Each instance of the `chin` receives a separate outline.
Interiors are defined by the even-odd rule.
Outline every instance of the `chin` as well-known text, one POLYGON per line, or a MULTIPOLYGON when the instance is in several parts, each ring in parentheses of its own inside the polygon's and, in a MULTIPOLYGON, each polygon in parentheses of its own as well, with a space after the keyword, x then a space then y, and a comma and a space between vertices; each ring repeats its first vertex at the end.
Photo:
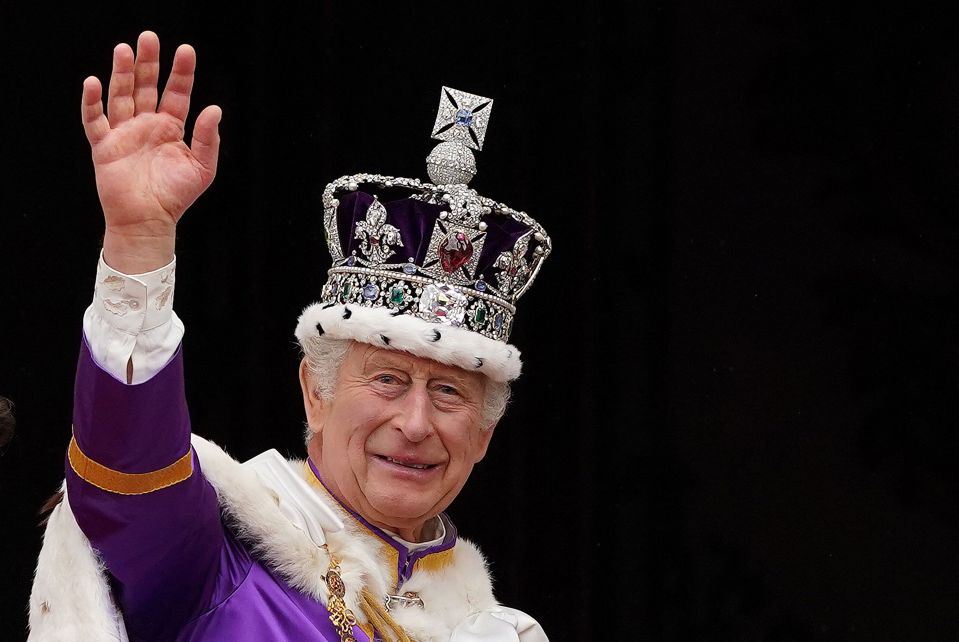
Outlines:
POLYGON ((416 522, 422 522, 439 513, 434 502, 424 499, 410 500, 409 496, 398 492, 378 494, 374 496, 368 496, 367 500, 370 506, 383 517, 384 521, 399 525, 405 525, 416 522))

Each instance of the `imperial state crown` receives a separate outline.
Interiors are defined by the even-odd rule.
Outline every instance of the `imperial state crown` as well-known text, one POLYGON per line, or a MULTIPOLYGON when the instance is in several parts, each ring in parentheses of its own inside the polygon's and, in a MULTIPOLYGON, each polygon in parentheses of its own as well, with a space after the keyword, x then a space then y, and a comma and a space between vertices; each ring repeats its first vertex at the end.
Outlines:
POLYGON ((405 351, 462 368, 479 370, 496 381, 516 379, 521 370, 520 351, 507 343, 519 298, 528 290, 551 249, 551 239, 533 218, 466 186, 477 170, 472 150, 482 150, 493 100, 443 86, 432 138, 441 141, 427 157, 428 174, 433 182, 375 174, 346 175, 328 184, 323 192, 323 221, 327 245, 333 262, 318 302, 304 309, 295 332, 301 344, 323 333, 405 351))

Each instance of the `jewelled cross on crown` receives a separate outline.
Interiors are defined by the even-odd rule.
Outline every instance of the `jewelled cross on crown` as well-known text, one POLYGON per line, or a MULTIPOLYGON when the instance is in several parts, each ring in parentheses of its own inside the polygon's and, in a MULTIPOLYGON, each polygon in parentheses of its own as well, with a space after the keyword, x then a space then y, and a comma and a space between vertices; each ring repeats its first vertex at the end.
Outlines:
POLYGON ((465 185, 476 175, 476 160, 470 149, 482 150, 493 101, 494 100, 443 86, 441 93, 440 102, 433 128, 432 138, 443 141, 433 149, 427 159, 427 170, 431 180, 438 185, 460 184, 465 185))

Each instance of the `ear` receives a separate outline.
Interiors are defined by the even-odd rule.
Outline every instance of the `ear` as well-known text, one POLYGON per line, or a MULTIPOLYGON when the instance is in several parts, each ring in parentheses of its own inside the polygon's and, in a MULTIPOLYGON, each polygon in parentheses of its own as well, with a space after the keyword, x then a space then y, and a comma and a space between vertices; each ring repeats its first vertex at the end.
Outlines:
POLYGON ((306 358, 304 357, 301 361, 299 369, 299 378, 303 399, 305 415, 310 429, 314 434, 319 434, 322 429, 324 418, 324 413, 327 405, 324 401, 319 393, 315 391, 306 358))
POLYGON ((478 436, 478 441, 476 445, 476 451, 474 455, 474 464, 480 462, 485 456, 487 452, 489 444, 498 421, 495 421, 485 429, 481 430, 478 436))

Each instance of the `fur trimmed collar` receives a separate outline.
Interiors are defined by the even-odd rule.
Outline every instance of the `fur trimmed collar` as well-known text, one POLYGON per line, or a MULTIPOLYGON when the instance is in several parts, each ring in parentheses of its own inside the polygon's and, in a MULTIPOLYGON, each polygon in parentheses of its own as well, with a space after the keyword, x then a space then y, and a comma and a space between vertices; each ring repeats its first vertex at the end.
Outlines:
MULTIPOLYGON (((103 565, 76 524, 65 493, 63 502, 50 514, 30 599, 30 640, 35 642, 89 640, 126 642, 127 636, 111 596, 103 565)), ((277 492, 265 486, 254 471, 234 460, 216 445, 195 435, 191 439, 204 474, 216 490, 225 522, 264 565, 275 571, 292 586, 326 605, 326 587, 323 577, 329 567, 329 556, 283 514, 277 492)), ((421 642, 449 640, 455 626, 477 612, 497 607, 484 559, 474 544, 462 539, 443 555, 442 563, 418 565, 401 590, 418 593, 425 606, 400 606, 390 613, 411 637, 421 642)), ((338 559, 347 593, 344 599, 361 624, 365 624, 358 602, 363 587, 382 600, 394 589, 395 567, 383 550, 390 546, 363 526, 328 495, 318 494, 340 517, 346 526, 342 531, 325 533, 329 548, 338 559)), ((308 470, 303 461, 290 463, 303 472, 308 470)))

